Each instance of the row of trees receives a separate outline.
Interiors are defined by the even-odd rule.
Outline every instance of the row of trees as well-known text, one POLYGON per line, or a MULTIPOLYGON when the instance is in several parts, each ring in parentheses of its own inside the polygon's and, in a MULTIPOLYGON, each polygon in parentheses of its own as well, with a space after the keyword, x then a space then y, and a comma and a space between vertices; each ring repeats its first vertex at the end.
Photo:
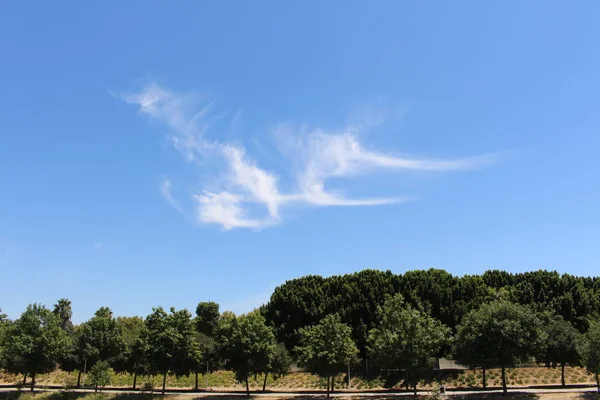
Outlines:
MULTIPOLYGON (((11 372, 31 376, 31 389, 35 386, 36 375, 51 371, 58 365, 65 370, 81 370, 91 369, 94 384, 106 384, 106 369, 110 366, 116 370, 133 374, 135 390, 137 374, 160 374, 163 378, 162 390, 164 394, 167 374, 182 375, 196 374, 195 390, 198 390, 198 375, 223 367, 231 369, 238 381, 244 383, 249 395, 249 376, 260 374, 273 375, 277 378, 289 372, 291 358, 283 344, 277 344, 273 330, 258 311, 239 316, 229 312, 219 313, 216 303, 199 303, 195 319, 187 310, 155 308, 146 318, 114 318, 110 309, 102 307, 89 321, 74 327, 70 321, 70 301, 61 298, 53 311, 34 303, 14 323, 0 318, 0 359, 2 367, 11 372)), ((501 367, 503 388, 506 393, 506 369, 524 361, 533 359, 562 368, 564 386, 564 366, 584 364, 595 376, 600 392, 600 324, 592 322, 588 331, 582 334, 560 316, 535 312, 531 308, 503 300, 494 300, 467 314, 453 336, 449 328, 423 310, 409 304, 398 294, 387 298, 377 311, 377 325, 368 333, 367 346, 369 357, 380 369, 401 371, 407 388, 412 387, 415 392, 419 381, 430 374, 436 357, 449 352, 461 363, 470 367, 483 369, 483 385, 486 386, 485 370, 494 367, 501 367)), ((345 370, 348 364, 358 361, 360 351, 352 338, 352 329, 336 314, 330 314, 313 326, 301 328, 299 345, 293 351, 299 364, 327 379, 327 394, 334 389, 332 377, 345 370)))
POLYGON ((600 278, 576 277, 566 274, 561 276, 556 272, 541 271, 513 274, 498 270, 488 271, 481 275, 454 276, 443 270, 431 269, 422 271, 409 271, 400 275, 388 271, 368 270, 340 276, 324 277, 311 275, 288 281, 276 288, 268 304, 262 308, 268 323, 275 329, 277 339, 291 349, 300 344, 300 328, 313 325, 329 314, 338 313, 342 321, 352 328, 352 336, 358 347, 366 368, 368 335, 378 322, 376 311, 387 297, 400 293, 408 304, 423 310, 449 328, 455 333, 464 316, 489 301, 503 299, 529 307, 538 312, 546 311, 561 316, 581 332, 588 330, 588 321, 599 317, 600 307, 600 278))
POLYGON ((257 311, 239 316, 230 312, 220 313, 218 305, 211 302, 199 303, 195 319, 188 310, 176 310, 172 307, 168 313, 161 307, 156 308, 144 319, 137 317, 114 317, 111 310, 105 307, 100 308, 90 320, 75 327, 71 322, 71 303, 66 299, 60 299, 52 311, 39 304, 30 305, 18 320, 11 322, 3 318, 0 330, 0 367, 12 373, 24 374, 24 385, 27 377, 31 377, 31 390, 34 389, 36 376, 53 370, 57 367, 67 371, 78 371, 77 387, 81 387, 81 373, 91 370, 95 385, 105 384, 106 369, 111 367, 117 372, 128 372, 134 376, 134 390, 138 375, 162 375, 162 392, 164 393, 168 372, 178 376, 196 374, 194 390, 198 390, 198 375, 222 368, 233 370, 238 381, 244 382, 249 393, 248 379, 251 375, 264 374, 265 384, 268 373, 277 378, 289 372, 291 359, 285 347, 277 343, 272 328, 266 325, 264 317, 257 311))
POLYGON ((348 364, 363 361, 380 370, 399 371, 403 376, 405 384, 415 390, 419 380, 428 375, 437 356, 452 356, 466 366, 483 369, 483 385, 486 385, 485 370, 494 367, 502 368, 503 387, 506 391, 505 369, 524 361, 532 360, 563 368, 564 385, 564 366, 585 364, 598 380, 600 336, 598 324, 598 280, 594 278, 576 278, 543 271, 513 275, 498 271, 487 272, 482 276, 453 277, 441 270, 414 271, 401 276, 379 271, 366 270, 355 274, 329 278, 311 276, 287 282, 276 289, 268 304, 249 314, 237 316, 229 312, 220 313, 218 303, 200 302, 194 316, 186 310, 156 308, 146 317, 114 317, 110 309, 101 307, 91 319, 77 326, 72 325, 71 303, 65 299, 59 300, 52 311, 38 304, 30 305, 18 320, 11 322, 0 312, 0 367, 30 378, 33 388, 36 376, 57 367, 69 371, 79 371, 77 386, 81 385, 81 372, 94 371, 93 376, 102 376, 101 371, 109 366, 118 372, 130 372, 134 377, 134 389, 138 375, 163 375, 163 393, 167 374, 196 376, 195 387, 197 391, 199 375, 222 368, 230 368, 249 393, 248 377, 259 374, 269 374, 278 377, 289 371, 291 359, 288 349, 299 363, 326 379, 328 391, 333 388, 333 376, 344 371, 348 364))

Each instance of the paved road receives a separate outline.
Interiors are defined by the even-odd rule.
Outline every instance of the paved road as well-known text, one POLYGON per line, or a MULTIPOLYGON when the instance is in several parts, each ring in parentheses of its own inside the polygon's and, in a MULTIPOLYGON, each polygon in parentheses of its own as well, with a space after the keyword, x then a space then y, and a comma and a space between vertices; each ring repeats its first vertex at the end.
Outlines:
MULTIPOLYGON (((569 388, 556 388, 552 389, 548 388, 541 389, 523 388, 509 388, 509 393, 521 393, 542 394, 555 393, 553 394, 568 393, 596 393, 597 389, 594 385, 589 387, 569 388)), ((374 392, 344 391, 337 391, 330 396, 333 397, 383 397, 387 398, 392 397, 403 397, 412 396, 413 392, 388 392, 384 391, 374 392)), ((302 393, 282 392, 269 392, 265 393, 257 392, 251 392, 253 397, 293 398, 300 397, 323 397, 326 392, 306 392, 302 393)), ((207 397, 245 397, 245 392, 201 392, 183 391, 181 392, 167 392, 167 394, 182 396, 207 397)), ((502 393, 501 389, 495 390, 463 391, 450 391, 446 394, 453 395, 466 395, 478 393, 502 393)), ((108 389, 102 391, 105 393, 119 393, 123 394, 128 393, 134 394, 135 393, 139 394, 144 392, 108 389)), ((92 389, 71 389, 72 392, 90 393, 95 391, 92 389)), ((61 389, 54 388, 48 389, 40 388, 35 391, 60 391, 61 389)), ((14 391, 15 387, 1 387, 0 391, 14 391)), ((418 394, 423 395, 431 393, 426 391, 419 391, 418 394)), ((27 393, 28 389, 25 388, 22 390, 27 393)))

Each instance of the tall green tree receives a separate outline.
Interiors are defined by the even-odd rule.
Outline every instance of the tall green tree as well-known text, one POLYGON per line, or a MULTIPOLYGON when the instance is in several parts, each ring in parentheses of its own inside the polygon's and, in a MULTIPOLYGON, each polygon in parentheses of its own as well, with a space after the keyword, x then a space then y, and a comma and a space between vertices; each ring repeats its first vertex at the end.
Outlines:
POLYGON ((600 381, 599 377, 600 373, 600 322, 593 322, 590 326, 584 337, 584 339, 581 351, 583 358, 584 364, 589 372, 595 376, 598 394, 600 391, 600 381))
POLYGON ((327 378, 327 397, 329 397, 331 388, 330 381, 337 373, 344 371, 348 364, 356 360, 359 352, 357 347, 352 338, 352 329, 347 325, 342 322, 340 316, 336 314, 332 314, 325 317, 317 324, 311 327, 303 328, 300 331, 300 344, 295 350, 298 356, 298 361, 301 366, 306 366, 314 373, 322 377, 327 378))
POLYGON ((575 366, 580 364, 580 355, 579 351, 582 334, 568 322, 560 316, 549 319, 545 324, 544 328, 547 338, 544 344, 542 356, 542 360, 551 366, 559 366, 561 369, 561 383, 563 387, 566 385, 565 378, 565 365, 575 366))
POLYGON ((221 323, 218 340, 222 344, 221 351, 226 362, 226 366, 233 371, 238 382, 245 383, 247 396, 250 396, 248 377, 268 370, 270 360, 275 349, 275 337, 271 328, 266 325, 264 317, 259 312, 255 311, 238 317, 227 314, 220 319, 221 323))
POLYGON ((3 366, 9 372, 30 375, 32 379, 31 392, 35 389, 36 375, 50 372, 55 369, 58 362, 69 349, 69 337, 61 328, 59 319, 48 309, 37 303, 28 306, 25 312, 15 321, 10 325, 1 345, 3 349, 3 366))
POLYGON ((171 306, 170 313, 166 313, 162 307, 157 307, 145 320, 147 335, 148 358, 150 362, 152 372, 161 374, 163 378, 162 385, 162 393, 165 394, 166 378, 169 371, 177 376, 188 375, 194 368, 199 357, 199 351, 195 336, 195 328, 190 313, 186 309, 177 311, 171 306))
POLYGON ((448 342, 450 329, 437 320, 422 311, 416 309, 405 303, 402 295, 398 294, 396 296, 388 298, 378 311, 379 323, 369 334, 369 350, 374 361, 383 368, 397 368, 404 372, 406 385, 413 388, 415 396, 417 395, 417 384, 425 373, 432 370, 435 359, 444 345, 448 342))
POLYGON ((77 364, 78 374, 77 386, 80 387, 81 383, 81 372, 92 368, 97 361, 105 361, 111 364, 117 360, 117 358, 125 352, 125 343, 119 326, 109 307, 102 307, 97 310, 92 318, 77 327, 75 331, 75 341, 73 351, 71 358, 77 364))
POLYGON ((220 364, 219 354, 215 339, 216 331, 218 327, 220 315, 218 303, 212 302, 200 302, 196 308, 195 324, 197 333, 196 337, 200 351, 200 357, 194 370, 195 374, 195 384, 194 389, 198 391, 198 375, 201 374, 203 375, 219 368, 220 364))
POLYGON ((138 375, 148 372, 148 363, 146 355, 147 351, 145 342, 146 338, 144 320, 138 316, 132 317, 118 317, 117 322, 124 344, 124 351, 114 359, 112 365, 116 372, 127 372, 133 375, 133 389, 136 389, 138 375))
POLYGON ((485 367, 492 365, 501 366, 503 392, 507 393, 506 376, 506 367, 513 367, 519 362, 538 354, 543 347, 546 336, 541 326, 541 322, 537 315, 530 308, 506 301, 496 301, 484 304, 480 308, 467 314, 458 328, 456 340, 456 347, 462 350, 456 352, 457 361, 465 365, 485 367), (473 349, 477 353, 469 355, 463 350, 473 349))

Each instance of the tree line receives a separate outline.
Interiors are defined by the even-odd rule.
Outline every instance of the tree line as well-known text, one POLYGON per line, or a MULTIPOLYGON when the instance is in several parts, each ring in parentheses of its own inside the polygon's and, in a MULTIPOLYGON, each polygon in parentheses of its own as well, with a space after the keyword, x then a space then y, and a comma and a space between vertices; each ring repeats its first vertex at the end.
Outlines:
POLYGON ((289 281, 276 289, 269 303, 255 311, 238 316, 230 312, 220 312, 218 303, 199 302, 194 316, 187 310, 155 308, 147 317, 115 317, 109 308, 101 307, 90 320, 76 326, 71 321, 71 301, 61 298, 51 310, 39 304, 31 304, 16 321, 10 321, 0 313, 0 368, 30 378, 33 391, 36 376, 59 367, 67 371, 79 371, 77 385, 81 386, 81 372, 90 372, 92 385, 105 386, 108 368, 133 374, 135 390, 137 375, 161 375, 163 394, 168 373, 178 376, 196 374, 194 390, 198 390, 198 375, 224 368, 230 369, 249 394, 248 378, 261 374, 265 375, 264 391, 268 373, 277 378, 288 373, 293 360, 327 380, 327 393, 334 389, 334 376, 345 371, 349 364, 366 363, 381 371, 396 371, 402 375, 405 385, 416 392, 417 384, 430 373, 437 357, 452 357, 465 366, 482 369, 484 387, 486 368, 501 368, 503 388, 506 392, 505 370, 525 361, 533 361, 564 370, 565 365, 584 365, 598 379, 600 368, 600 326, 598 322, 598 279, 579 278, 542 271, 515 275, 499 271, 490 271, 481 276, 454 277, 441 270, 413 271, 401 276, 379 271, 366 270, 355 274, 326 278, 311 276, 289 281))

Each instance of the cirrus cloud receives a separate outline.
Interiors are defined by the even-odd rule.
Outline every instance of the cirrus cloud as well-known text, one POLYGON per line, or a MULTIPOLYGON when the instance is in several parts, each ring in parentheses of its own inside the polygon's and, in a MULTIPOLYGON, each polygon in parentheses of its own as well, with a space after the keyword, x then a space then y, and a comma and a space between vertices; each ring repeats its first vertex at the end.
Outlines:
MULTIPOLYGON (((320 129, 293 129, 283 124, 273 132, 278 148, 290 163, 291 171, 270 171, 260 166, 257 160, 248 155, 245 147, 238 143, 225 142, 209 137, 215 118, 211 113, 213 103, 202 102, 197 96, 170 91, 152 82, 139 92, 121 96, 127 103, 136 105, 141 113, 165 125, 169 130, 167 134, 173 146, 186 161, 199 164, 199 168, 209 162, 215 162, 219 167, 215 175, 209 177, 197 191, 190 194, 194 207, 193 215, 198 223, 219 225, 226 230, 241 228, 259 229, 279 224, 285 216, 284 207, 293 205, 334 206, 375 206, 405 202, 410 198, 402 196, 363 198, 348 198, 341 189, 328 189, 328 181, 335 178, 338 184, 340 178, 350 179, 358 175, 375 174, 381 170, 454 171, 481 168, 499 160, 499 153, 487 154, 448 160, 426 159, 397 155, 365 147, 360 141, 360 130, 354 125, 338 132, 331 132, 320 129), (286 186, 282 184, 285 177, 286 186)), ((168 203, 179 212, 186 213, 171 193, 171 181, 165 180, 161 183, 160 191, 168 203)))

